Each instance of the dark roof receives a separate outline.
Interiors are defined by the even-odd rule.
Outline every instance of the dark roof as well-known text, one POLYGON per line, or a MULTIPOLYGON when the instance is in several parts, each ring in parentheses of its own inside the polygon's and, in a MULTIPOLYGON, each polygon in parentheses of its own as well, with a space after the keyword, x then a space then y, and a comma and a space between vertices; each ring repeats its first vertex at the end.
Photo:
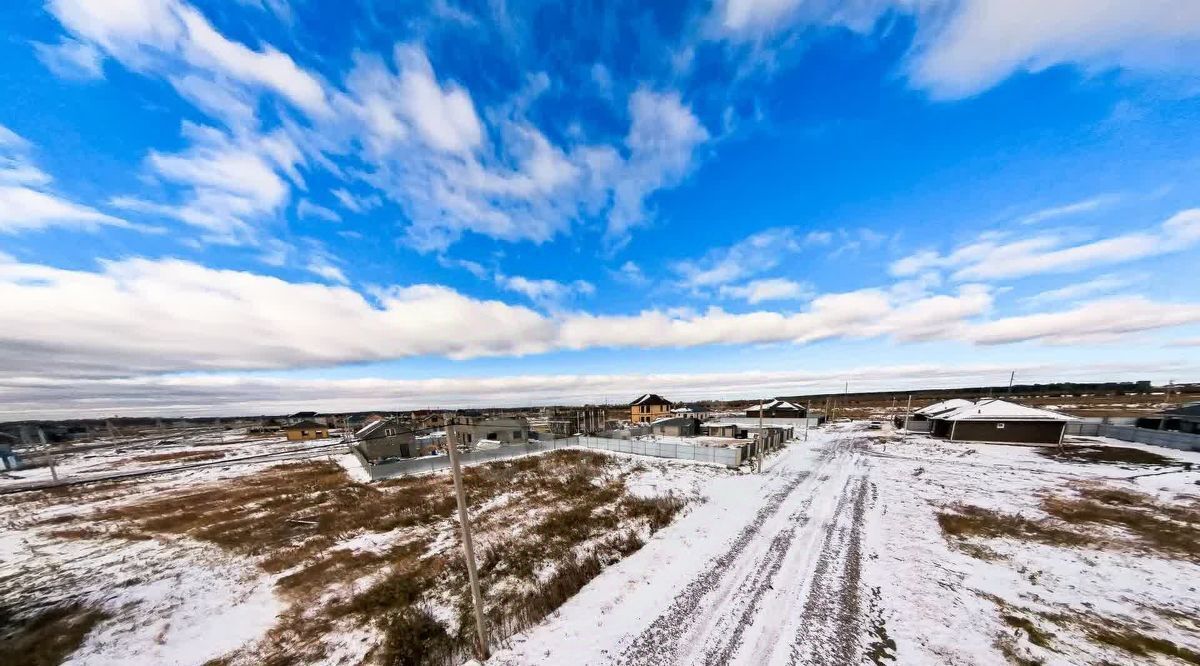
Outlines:
POLYGON ((1171 416, 1200 417, 1200 402, 1162 411, 1162 415, 1171 416))
POLYGON ((309 429, 324 429, 328 427, 323 424, 306 420, 298 423, 286 426, 284 430, 309 429))
POLYGON ((630 403, 630 406, 645 405, 670 405, 673 404, 669 401, 656 394, 644 394, 630 403))
POLYGON ((317 412, 313 411, 302 411, 291 415, 291 418, 309 418, 317 416, 317 412))

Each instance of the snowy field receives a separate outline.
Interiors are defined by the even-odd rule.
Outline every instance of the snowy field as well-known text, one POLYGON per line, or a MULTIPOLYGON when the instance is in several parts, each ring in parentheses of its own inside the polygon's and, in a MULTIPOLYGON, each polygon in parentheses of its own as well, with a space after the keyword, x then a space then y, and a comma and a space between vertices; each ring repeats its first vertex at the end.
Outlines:
MULTIPOLYGON (((468 488, 494 650, 490 664, 1200 664, 1200 455, 1115 441, 1080 440, 1060 458, 1031 447, 961 444, 876 430, 854 423, 824 427, 768 459, 762 473, 621 454, 558 452, 470 468, 468 488)), ((469 609, 448 477, 444 474, 366 484, 353 457, 336 451, 308 459, 220 464, 225 459, 298 447, 277 441, 174 444, 170 451, 85 452, 59 467, 69 475, 90 475, 177 462, 129 460, 144 455, 220 450, 216 464, 133 480, 6 496, 0 511, 0 627, 0 662, 19 664, 308 664, 459 663, 470 653, 469 609), (61 658, 35 661, 38 650, 61 658)))
MULTIPOLYGON (((1200 534, 1200 468, 1055 460, 1029 447, 961 444, 861 430, 854 424, 811 434, 808 444, 794 444, 768 464, 765 474, 716 478, 703 487, 704 503, 658 535, 641 550, 603 573, 541 626, 514 639, 491 660, 497 664, 838 664, 869 663, 928 664, 1200 664, 1200 555, 1195 538, 1200 534), (1122 526, 1123 512, 1145 510, 1179 537, 1156 539, 1122 526), (1099 489, 1120 491, 1110 504, 1080 500, 1081 491, 1100 498, 1099 489), (984 509, 963 531, 953 518, 972 506, 984 509), (1168 507, 1172 515, 1134 505, 1134 500, 1168 507), (1075 521, 1050 516, 1053 509, 1075 521), (960 533, 951 536, 942 520, 960 533)), ((1118 442, 1091 442, 1149 452, 1181 462, 1200 463, 1200 455, 1118 442)))

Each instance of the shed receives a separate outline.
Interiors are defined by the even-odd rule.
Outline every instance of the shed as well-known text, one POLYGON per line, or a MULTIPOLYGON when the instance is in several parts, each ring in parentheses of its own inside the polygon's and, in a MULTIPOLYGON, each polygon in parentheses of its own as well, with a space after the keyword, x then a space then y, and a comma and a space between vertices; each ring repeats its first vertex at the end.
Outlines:
POLYGON ((1061 442, 1067 423, 1075 418, 1048 410, 1030 407, 998 399, 983 400, 931 416, 931 434, 954 441, 967 441, 1036 444, 1057 444, 1061 442))
POLYGON ((1161 414, 1162 419, 1160 428, 1164 430, 1171 430, 1189 433, 1200 434, 1200 402, 1165 410, 1161 414))
POLYGON ((651 432, 656 435, 691 437, 699 434, 700 420, 690 417, 667 417, 655 421, 651 423, 651 432))

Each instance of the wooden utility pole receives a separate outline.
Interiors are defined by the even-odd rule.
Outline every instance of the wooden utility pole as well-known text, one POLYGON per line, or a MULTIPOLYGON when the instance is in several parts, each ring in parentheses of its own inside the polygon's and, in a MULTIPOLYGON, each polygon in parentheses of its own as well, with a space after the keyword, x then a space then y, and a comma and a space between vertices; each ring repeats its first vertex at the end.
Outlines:
POLYGON ((905 433, 904 438, 907 439, 909 431, 909 422, 911 415, 911 394, 909 394, 907 400, 906 413, 904 423, 904 427, 905 433))
POLYGON ((473 603, 477 631, 478 651, 477 655, 482 662, 489 658, 488 644, 484 622, 481 591, 479 585, 468 513, 457 449, 454 434, 452 417, 446 415, 445 420, 446 437, 458 507, 464 553, 473 603))
POLYGON ((807 401, 805 409, 805 421, 804 440, 808 441, 809 420, 811 412, 810 413, 811 405, 811 401, 807 401))
POLYGON ((758 472, 761 473, 762 469, 763 446, 765 439, 765 432, 763 428, 763 413, 765 404, 760 401, 759 410, 759 435, 758 458, 758 472))
POLYGON ((1012 391, 1013 384, 1015 377, 1015 371, 1010 372, 1010 379, 1007 392, 1011 395, 1012 391))

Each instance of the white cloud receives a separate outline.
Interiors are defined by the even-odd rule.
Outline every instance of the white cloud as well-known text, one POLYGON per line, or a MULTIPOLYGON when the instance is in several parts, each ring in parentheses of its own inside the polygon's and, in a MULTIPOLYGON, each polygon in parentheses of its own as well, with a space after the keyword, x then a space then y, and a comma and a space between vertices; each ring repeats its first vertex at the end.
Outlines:
POLYGON ((1016 221, 1020 224, 1025 225, 1037 224, 1048 220, 1090 212, 1104 208, 1120 199, 1114 195, 1100 195, 1094 197, 1062 205, 1042 209, 1023 216, 1016 221))
POLYGON ((730 246, 711 249, 701 259, 680 261, 671 265, 671 269, 680 276, 682 285, 691 289, 709 288, 738 281, 747 277, 768 271, 776 267, 789 255, 800 251, 809 243, 822 243, 828 241, 822 236, 801 236, 797 230, 786 226, 757 232, 730 246))
POLYGON ((0 186, 0 233, 8 234, 54 227, 72 227, 85 230, 94 230, 102 226, 113 226, 131 228, 136 227, 126 221, 101 212, 92 208, 71 202, 54 195, 23 187, 0 186))
MULTIPOLYGON (((803 312, 756 311, 737 315, 714 307, 700 313, 648 310, 629 315, 598 315, 576 312, 540 313, 527 307, 476 299, 435 284, 374 288, 371 300, 346 287, 288 281, 242 271, 216 270, 185 261, 134 259, 102 262, 97 272, 61 269, 0 259, 0 300, 12 321, 39 321, 38 327, 0 327, 0 375, 119 376, 152 372, 303 367, 432 355, 459 359, 486 356, 507 356, 597 348, 654 348, 773 343, 803 344, 833 338, 916 340, 960 340, 988 344, 1036 340, 1055 342, 1097 339, 1200 321, 1200 305, 1152 303, 1143 299, 1111 300, 1082 305, 1071 312, 987 320, 993 300, 988 288, 966 284, 956 292, 906 301, 883 289, 817 295, 803 312)), ((325 270, 327 279, 340 283, 339 275, 325 270)))
POLYGON ((722 285, 719 290, 721 297, 743 300, 751 304, 756 304, 768 301, 793 300, 799 300, 807 298, 814 294, 811 286, 803 283, 781 278, 771 278, 751 281, 743 285, 722 285))
POLYGON ((531 301, 541 307, 551 309, 556 309, 574 297, 591 295, 595 293, 595 286, 585 280, 578 280, 568 283, 547 279, 532 279, 521 276, 510 276, 498 273, 495 277, 496 283, 503 289, 523 295, 531 301))
POLYGON ((342 218, 337 212, 330 209, 313 203, 307 199, 301 199, 298 203, 296 209, 297 216, 302 219, 319 219, 331 222, 340 222, 342 218))
POLYGON ((1019 71, 1038 72, 1059 64, 1074 64, 1088 71, 1115 68, 1154 72, 1197 71, 1196 59, 1185 56, 1200 47, 1200 4, 1189 0, 963 0, 955 4, 947 22, 940 24, 935 12, 923 17, 917 41, 921 44, 910 72, 913 82, 941 98, 957 98, 979 93, 1019 71))
POLYGON ((1173 303, 1157 303, 1141 297, 1119 297, 1085 303, 1066 311, 1012 317, 975 326, 968 334, 968 339, 981 344, 1001 344, 1033 340, 1059 344, 1073 344, 1116 340, 1127 334, 1200 322, 1200 305, 1173 303))
POLYGON ((1073 65, 1088 73, 1119 69, 1148 74, 1196 74, 1200 69, 1192 55, 1200 45, 1200 5, 1191 0, 857 0, 853 3, 834 0, 717 0, 708 19, 709 32, 716 37, 759 44, 793 28, 838 25, 867 35, 890 16, 910 16, 917 27, 907 69, 910 83, 944 100, 975 95, 1020 72, 1039 72, 1058 65, 1073 65))
POLYGON ((983 235, 980 240, 960 246, 946 256, 933 251, 922 251, 896 261, 889 267, 893 275, 908 276, 932 269, 954 270, 953 277, 960 280, 983 280, 1022 277, 1041 273, 1072 272, 1094 267, 1117 264, 1185 250, 1200 242, 1200 209, 1187 209, 1175 214, 1154 231, 1130 233, 1065 247, 1062 239, 1053 235, 1043 235, 1004 242, 993 234, 983 235))
POLYGON ((65 227, 93 231, 103 226, 120 227, 145 231, 152 230, 67 199, 47 189, 52 180, 51 176, 38 168, 30 155, 33 148, 29 142, 6 127, 0 124, 0 234, 12 234, 54 227, 65 227))
POLYGON ((606 237, 610 243, 620 244, 628 240, 629 230, 647 220, 649 216, 645 209, 645 201, 652 192, 678 184, 691 171, 695 149, 709 139, 708 132, 689 108, 683 104, 678 92, 661 93, 642 88, 634 92, 629 101, 631 124, 625 143, 630 155, 613 186, 613 205, 608 217, 606 237))
POLYGON ((2 420, 85 418, 104 416, 215 416, 286 414, 302 410, 336 412, 430 408, 473 408, 598 403, 621 404, 649 390, 676 400, 707 399, 741 399, 771 395, 788 395, 832 392, 849 382, 853 390, 898 391, 936 387, 972 387, 1002 384, 1014 370, 1022 382, 1047 383, 1073 379, 1079 381, 1160 379, 1200 372, 1196 362, 1141 362, 1133 363, 1002 363, 865 365, 813 370, 773 370, 749 369, 727 372, 453 376, 416 379, 379 378, 329 379, 289 376, 191 374, 182 376, 137 376, 115 379, 60 378, 31 373, 26 376, 0 376, 0 392, 7 397, 0 407, 2 420))
POLYGON ((71 80, 92 80, 104 78, 102 54, 95 45, 64 37, 58 44, 35 43, 34 47, 38 58, 52 73, 60 78, 71 80))
POLYGON ((364 213, 379 207, 383 203, 378 195, 370 195, 358 196, 353 194, 344 188, 338 188, 331 191, 331 194, 347 209, 356 213, 364 213))
POLYGON ((256 50, 225 37, 217 31, 199 11, 182 0, 115 0, 101 4, 83 0, 51 0, 48 9, 79 43, 100 49, 135 70, 173 76, 179 75, 181 65, 200 72, 216 73, 245 85, 273 91, 311 114, 324 115, 329 112, 325 89, 317 77, 297 65, 291 57, 268 45, 256 50))
POLYGON ((611 272, 614 278, 629 285, 642 286, 650 282, 639 265, 631 260, 627 260, 616 270, 611 272))
POLYGON ((490 131, 486 130, 467 90, 439 79, 425 53, 415 45, 398 45, 392 63, 372 55, 358 54, 353 70, 345 77, 345 92, 334 95, 335 118, 317 129, 335 152, 347 152, 352 144, 366 147, 361 156, 371 166, 361 177, 401 206, 410 222, 407 231, 408 242, 421 251, 443 251, 468 231, 507 241, 546 242, 581 219, 595 217, 607 219, 606 242, 611 249, 627 241, 629 230, 650 220, 645 201, 657 190, 678 184, 690 172, 695 146, 707 139, 707 132, 676 93, 638 90, 630 98, 630 128, 625 137, 625 155, 614 146, 583 141, 564 147, 553 142, 524 115, 548 83, 545 76, 534 76, 507 101, 485 111, 490 131))
POLYGON ((115 197, 112 205, 128 210, 174 218, 204 230, 204 241, 239 244, 255 241, 259 236, 258 224, 284 208, 290 197, 291 187, 280 172, 299 185, 303 182, 296 168, 303 158, 298 149, 281 130, 265 135, 230 135, 216 129, 184 123, 184 135, 193 141, 191 147, 179 153, 150 152, 146 159, 147 167, 163 179, 180 187, 183 199, 179 204, 151 202, 131 197, 115 197))
POLYGON ((1070 301, 1075 301, 1085 297, 1111 293, 1130 286, 1145 279, 1143 275, 1132 275, 1107 274, 1098 276, 1087 281, 1041 292, 1022 300, 1026 306, 1035 307, 1051 303, 1070 301))
POLYGON ((328 255, 317 255, 311 257, 305 265, 305 269, 310 272, 329 281, 344 285, 349 284, 349 280, 344 273, 342 269, 334 264, 328 255))

